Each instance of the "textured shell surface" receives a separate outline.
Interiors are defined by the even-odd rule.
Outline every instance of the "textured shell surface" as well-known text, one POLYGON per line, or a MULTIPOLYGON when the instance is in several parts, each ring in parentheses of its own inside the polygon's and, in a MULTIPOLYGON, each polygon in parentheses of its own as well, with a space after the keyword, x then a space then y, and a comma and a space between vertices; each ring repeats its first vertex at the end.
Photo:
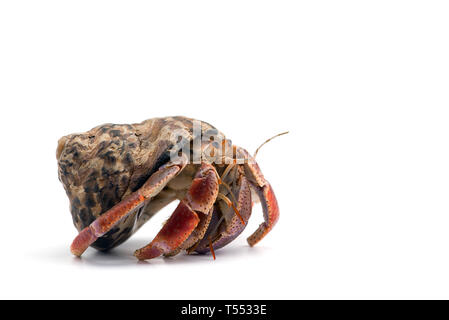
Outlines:
MULTIPOLYGON (((174 148, 179 148, 179 135, 188 143, 193 139, 193 127, 194 119, 183 117, 150 118, 138 124, 105 124, 94 128, 84 133, 72 134, 63 137, 59 140, 57 149, 58 175, 70 200, 70 209, 75 227, 80 231, 91 223, 98 217, 119 202, 126 196, 140 188, 148 178, 152 174, 161 166, 169 161, 170 155, 174 148)), ((92 246, 100 250, 106 250, 118 245, 127 239, 146 221, 158 210, 177 197, 169 192, 162 193, 150 202, 151 204, 140 208, 131 214, 118 225, 96 241, 92 246)), ((199 121, 202 133, 212 130, 218 132, 214 127, 205 122, 199 121)), ((188 175, 190 170, 185 170, 188 175)))

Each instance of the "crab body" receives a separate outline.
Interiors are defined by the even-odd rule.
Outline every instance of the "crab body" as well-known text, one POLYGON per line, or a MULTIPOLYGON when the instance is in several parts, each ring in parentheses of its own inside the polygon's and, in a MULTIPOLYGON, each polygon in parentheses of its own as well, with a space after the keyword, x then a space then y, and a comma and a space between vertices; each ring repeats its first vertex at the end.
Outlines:
POLYGON ((180 200, 178 207, 151 243, 134 254, 140 259, 149 259, 161 255, 172 256, 182 251, 202 253, 223 247, 234 239, 243 231, 250 216, 252 206, 251 189, 255 190, 262 203, 265 221, 247 241, 252 245, 259 241, 276 223, 279 213, 276 199, 270 185, 264 178, 258 166, 246 150, 236 146, 219 131, 208 123, 183 117, 152 118, 137 124, 123 125, 107 124, 96 127, 84 133, 67 135, 59 140, 57 150, 58 174, 70 201, 70 209, 75 227, 80 232, 70 247, 74 255, 81 255, 88 246, 101 250, 108 250, 124 242, 157 212, 172 201, 180 200))

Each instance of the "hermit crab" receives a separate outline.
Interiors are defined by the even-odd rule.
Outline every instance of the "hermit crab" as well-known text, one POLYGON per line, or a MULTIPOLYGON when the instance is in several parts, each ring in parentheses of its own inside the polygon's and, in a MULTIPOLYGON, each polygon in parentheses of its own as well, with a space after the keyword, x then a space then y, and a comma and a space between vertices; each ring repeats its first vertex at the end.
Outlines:
POLYGON ((182 251, 204 253, 211 251, 215 259, 214 250, 221 248, 233 241, 245 228, 251 213, 254 195, 260 199, 265 220, 247 240, 250 246, 254 246, 274 227, 279 217, 279 208, 273 189, 263 175, 253 157, 244 149, 235 145, 213 126, 205 122, 180 116, 178 117, 154 118, 135 124, 107 124, 96 127, 84 133, 64 136, 57 143, 58 174, 70 201, 70 209, 74 224, 79 233, 71 245, 71 252, 78 257, 90 246, 100 250, 107 250, 117 246, 126 240, 163 207, 175 200, 180 200, 178 206, 156 236, 147 246, 135 251, 135 256, 140 260, 155 258, 161 255, 172 256, 182 251))

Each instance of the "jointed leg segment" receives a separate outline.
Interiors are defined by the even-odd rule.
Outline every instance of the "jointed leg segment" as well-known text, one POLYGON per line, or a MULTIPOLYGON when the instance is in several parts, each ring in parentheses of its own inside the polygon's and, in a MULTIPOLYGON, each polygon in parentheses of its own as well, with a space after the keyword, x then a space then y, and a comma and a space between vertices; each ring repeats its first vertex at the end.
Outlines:
POLYGON ((245 174, 249 180, 253 189, 254 189, 258 195, 261 202, 264 216, 264 222, 259 227, 251 236, 247 238, 247 241, 250 246, 253 246, 265 237, 270 232, 277 222, 279 218, 279 207, 273 190, 270 184, 264 177, 258 165, 255 161, 254 158, 249 155, 246 150, 240 148, 239 150, 249 161, 244 165, 245 169, 245 174))
POLYGON ((262 206, 264 215, 264 221, 259 227, 251 236, 247 238, 247 241, 250 246, 254 246, 256 244, 266 236, 272 229, 277 222, 279 217, 279 209, 277 201, 271 185, 267 182, 265 186, 261 187, 255 187, 257 193, 261 201, 262 206))

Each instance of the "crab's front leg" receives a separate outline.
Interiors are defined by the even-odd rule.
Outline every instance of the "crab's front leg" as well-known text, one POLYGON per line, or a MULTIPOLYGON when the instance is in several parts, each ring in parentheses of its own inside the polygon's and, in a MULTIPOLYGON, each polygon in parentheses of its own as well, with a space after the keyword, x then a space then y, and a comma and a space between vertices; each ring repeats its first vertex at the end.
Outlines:
POLYGON ((135 252, 134 255, 140 260, 152 259, 163 254, 167 254, 175 250, 185 242, 196 228, 201 219, 204 219, 205 215, 212 214, 211 209, 217 197, 219 184, 217 173, 212 165, 207 163, 202 163, 189 189, 185 198, 181 200, 178 206, 151 243, 135 252))
POLYGON ((252 235, 246 239, 250 246, 253 246, 261 240, 273 229, 279 218, 279 206, 273 189, 268 181, 264 177, 258 165, 255 160, 246 150, 239 148, 239 151, 246 161, 244 165, 245 171, 245 175, 249 180, 253 188, 256 192, 260 200, 262 206, 264 217, 264 221, 252 235))

